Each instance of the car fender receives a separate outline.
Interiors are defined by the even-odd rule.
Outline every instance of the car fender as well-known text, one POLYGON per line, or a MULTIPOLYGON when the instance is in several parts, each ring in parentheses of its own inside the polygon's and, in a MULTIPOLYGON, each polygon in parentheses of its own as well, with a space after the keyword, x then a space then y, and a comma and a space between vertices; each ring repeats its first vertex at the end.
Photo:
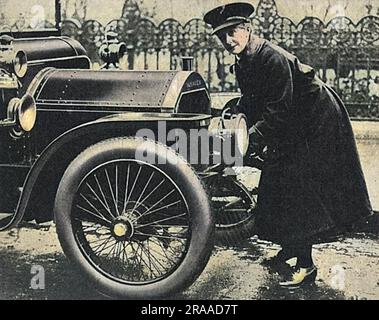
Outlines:
POLYGON ((31 220, 35 219, 39 222, 45 222, 53 219, 53 205, 57 188, 61 178, 65 170, 74 158, 89 146, 102 140, 114 137, 129 136, 135 136, 139 129, 151 129, 152 133, 157 132, 158 128, 159 122, 166 122, 168 131, 171 127, 182 128, 207 128, 210 122, 211 115, 195 115, 187 114, 183 115, 161 114, 142 114, 126 113, 120 114, 112 115, 90 122, 78 126, 67 131, 58 137, 47 146, 32 166, 26 178, 16 211, 14 221, 10 227, 14 227, 24 220, 31 220), (45 202, 42 209, 41 205, 41 201, 45 202), (35 214, 35 209, 38 209, 35 214))

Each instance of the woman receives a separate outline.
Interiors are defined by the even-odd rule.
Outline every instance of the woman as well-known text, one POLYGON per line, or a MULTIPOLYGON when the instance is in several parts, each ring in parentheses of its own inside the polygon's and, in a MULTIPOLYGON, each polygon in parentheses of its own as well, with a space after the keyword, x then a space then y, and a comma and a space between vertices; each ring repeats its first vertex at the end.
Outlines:
POLYGON ((298 58, 281 48, 252 34, 249 18, 254 11, 254 7, 246 3, 234 3, 215 8, 204 16, 204 20, 213 27, 213 32, 220 40, 227 51, 236 56, 235 71, 242 95, 237 112, 246 113, 250 130, 250 154, 258 154, 267 146, 267 159, 261 174, 257 211, 257 228, 259 237, 280 244, 283 249, 268 263, 272 265, 283 263, 293 257, 297 257, 297 265, 290 277, 280 284, 285 287, 296 287, 315 280, 317 271, 312 259, 312 245, 319 242, 330 241, 331 237, 350 230, 373 214, 348 114, 341 100, 334 91, 319 79, 312 68, 299 62, 298 58))

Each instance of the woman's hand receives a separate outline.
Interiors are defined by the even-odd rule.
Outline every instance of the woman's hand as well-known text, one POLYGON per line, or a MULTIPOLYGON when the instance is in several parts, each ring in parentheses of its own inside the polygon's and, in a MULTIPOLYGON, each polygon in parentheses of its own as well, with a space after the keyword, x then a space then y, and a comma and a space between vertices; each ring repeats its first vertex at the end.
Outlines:
POLYGON ((249 131, 249 137, 250 141, 249 142, 249 146, 247 154, 247 156, 258 157, 256 156, 261 156, 266 145, 265 145, 263 136, 255 126, 253 126, 249 131))

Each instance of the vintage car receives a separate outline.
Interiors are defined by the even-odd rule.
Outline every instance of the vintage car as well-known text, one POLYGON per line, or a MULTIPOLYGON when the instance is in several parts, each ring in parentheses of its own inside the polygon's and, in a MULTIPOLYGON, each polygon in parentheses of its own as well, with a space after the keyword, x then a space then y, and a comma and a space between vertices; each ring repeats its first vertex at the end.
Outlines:
MULTIPOLYGON (((193 283, 206 266, 212 252, 214 240, 228 245, 253 235, 255 195, 248 191, 232 174, 235 163, 226 163, 222 156, 229 144, 240 159, 247 152, 248 136, 245 116, 229 114, 227 107, 220 116, 214 116, 206 83, 199 74, 190 70, 150 71, 92 70, 90 61, 83 46, 75 40, 59 35, 60 2, 56 0, 55 17, 59 20, 49 29, 12 31, 3 29, 0 40, 0 232, 19 226, 28 221, 43 222, 54 221, 61 245, 65 253, 103 294, 113 297, 140 299, 158 298, 180 292, 193 283), (180 148, 190 152, 197 148, 210 152, 206 157, 212 161, 195 161, 185 152, 178 150, 178 137, 206 131, 207 143, 197 141, 180 148), (162 127, 176 136, 171 140, 165 138, 159 131, 162 127), (219 161, 214 160, 214 155, 219 155, 219 161)), ((124 44, 102 45, 102 55, 106 63, 113 63, 124 51, 124 44)))

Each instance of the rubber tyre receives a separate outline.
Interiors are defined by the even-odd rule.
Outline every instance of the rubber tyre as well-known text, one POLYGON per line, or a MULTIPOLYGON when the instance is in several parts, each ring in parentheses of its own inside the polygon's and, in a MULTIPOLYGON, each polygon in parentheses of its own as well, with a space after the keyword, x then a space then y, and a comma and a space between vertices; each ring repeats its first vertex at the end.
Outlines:
POLYGON ((226 215, 222 211, 224 208, 217 209, 216 203, 212 204, 215 217, 215 243, 219 245, 232 246, 237 246, 244 242, 255 234, 255 217, 254 212, 256 205, 256 197, 241 183, 233 177, 226 177, 221 177, 216 179, 213 186, 209 187, 208 193, 212 200, 216 190, 216 192, 220 192, 221 187, 225 189, 225 193, 231 196, 237 196, 243 199, 243 209, 251 213, 242 221, 235 221, 229 225, 223 224, 223 215, 226 215))
POLYGON ((135 138, 117 138, 103 141, 90 147, 80 154, 69 166, 64 174, 59 186, 56 197, 54 210, 57 228, 58 237, 65 254, 89 279, 101 293, 111 297, 130 299, 155 299, 169 296, 182 291, 194 282, 204 269, 211 255, 213 249, 214 229, 214 220, 205 188, 194 171, 183 158, 179 157, 175 152, 165 146, 152 141, 135 138), (174 271, 165 278, 153 283, 132 285, 117 281, 99 272, 83 254, 74 235, 71 213, 73 202, 80 183, 87 173, 102 164, 117 159, 128 158, 135 158, 136 149, 142 144, 146 145, 146 150, 154 156, 167 161, 164 165, 157 164, 156 167, 160 169, 174 181, 181 191, 187 204, 190 224, 190 237, 188 249, 184 258, 174 271))

